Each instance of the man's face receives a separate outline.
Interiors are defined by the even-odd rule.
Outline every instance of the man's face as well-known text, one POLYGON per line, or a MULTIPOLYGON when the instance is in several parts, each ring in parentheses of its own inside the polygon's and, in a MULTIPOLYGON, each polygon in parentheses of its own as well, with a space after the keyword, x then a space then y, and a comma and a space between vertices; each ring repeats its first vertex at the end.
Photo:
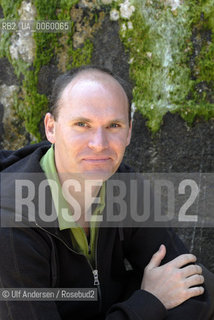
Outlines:
POLYGON ((77 173, 85 177, 91 174, 101 177, 112 175, 118 168, 122 160, 127 145, 129 144, 131 135, 131 128, 128 117, 128 103, 127 98, 121 86, 111 76, 100 73, 93 72, 93 77, 88 74, 84 76, 78 76, 64 89, 59 102, 58 116, 56 122, 50 114, 46 114, 45 123, 47 139, 51 142, 55 144, 55 160, 58 173, 77 173))

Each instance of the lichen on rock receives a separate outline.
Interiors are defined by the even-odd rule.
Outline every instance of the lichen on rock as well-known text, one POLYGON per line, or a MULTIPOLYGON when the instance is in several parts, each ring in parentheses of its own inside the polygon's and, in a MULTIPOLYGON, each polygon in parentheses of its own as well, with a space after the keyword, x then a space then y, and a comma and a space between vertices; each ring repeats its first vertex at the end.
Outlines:
POLYGON ((0 86, 0 102, 4 107, 4 114, 3 123, 9 116, 10 118, 11 108, 13 107, 14 103, 14 94, 18 92, 19 88, 18 86, 14 85, 8 86, 4 84, 0 86))
MULTIPOLYGON (((148 119, 148 125, 153 132, 159 129, 165 112, 179 112, 189 124, 198 116, 202 116, 207 119, 214 116, 214 92, 213 88, 214 70, 214 43, 213 0, 157 0, 75 0, 69 1, 63 0, 34 0, 28 1, 14 0, 13 6, 10 6, 7 0, 0 0, 4 15, 6 19, 33 20, 62 20, 71 21, 72 27, 69 33, 56 34, 50 33, 11 33, 1 35, 0 44, 0 51, 1 57, 7 57, 13 67, 18 79, 22 82, 17 103, 17 112, 25 124, 26 128, 38 141, 41 137, 37 130, 42 117, 47 109, 47 96, 38 92, 38 75, 42 67, 51 64, 53 59, 58 73, 63 72, 71 68, 86 64, 90 64, 93 50, 93 38, 101 26, 106 16, 110 19, 109 23, 120 28, 120 37, 126 49, 130 75, 136 84, 133 91, 135 107, 148 119)), ((112 62, 105 65, 111 68, 112 62)))
POLYGON ((161 125, 163 116, 167 112, 179 112, 188 123, 192 123, 196 116, 207 118, 214 117, 214 105, 210 98, 210 90, 208 94, 203 91, 203 96, 197 93, 197 86, 201 87, 202 82, 209 80, 208 87, 213 88, 213 83, 210 82, 214 77, 214 62, 212 58, 214 53, 214 36, 211 42, 205 40, 205 45, 197 55, 194 60, 194 68, 191 64, 190 58, 193 53, 192 35, 194 26, 200 20, 203 13, 209 27, 212 25, 211 18, 213 10, 210 6, 211 0, 194 2, 181 0, 162 0, 158 1, 150 0, 120 0, 116 7, 114 3, 113 10, 120 10, 120 16, 119 18, 121 39, 129 53, 130 74, 135 83, 133 92, 134 102, 138 110, 148 119, 147 123, 153 132, 157 131, 161 125), (192 75, 192 70, 197 70, 196 79, 192 75), (126 9, 126 13, 121 14, 121 8, 126 9))
POLYGON ((181 5, 181 0, 165 0, 165 4, 168 5, 172 6, 171 7, 171 10, 174 11, 181 5))
POLYGON ((80 6, 78 9, 74 7, 71 11, 71 18, 75 23, 75 27, 74 25, 75 30, 73 36, 73 46, 74 48, 78 48, 82 46, 86 40, 91 38, 95 32, 99 29, 103 21, 104 17, 104 12, 100 11, 97 15, 97 21, 93 23, 94 17, 94 12, 92 11, 88 11, 87 16, 83 14, 83 10, 80 6))
POLYGON ((120 14, 122 18, 126 19, 130 19, 130 18, 135 10, 135 6, 131 4, 129 0, 125 0, 124 2, 120 3, 120 14))
MULTIPOLYGON (((18 31, 11 36, 11 44, 9 48, 11 57, 13 59, 21 59, 30 64, 34 62, 33 61, 35 56, 35 47, 36 49, 35 41, 33 37, 33 32, 32 34, 31 30, 25 29, 27 30, 22 30, 18 31)), ((18 11, 20 21, 24 26, 24 23, 31 21, 31 22, 35 20, 36 12, 35 6, 30 2, 23 1, 19 10, 18 11)))
POLYGON ((117 9, 113 8, 110 12, 110 20, 115 21, 117 21, 119 19, 120 15, 119 11, 117 9))
POLYGON ((105 16, 105 14, 100 8, 99 1, 92 0, 94 1, 84 0, 86 1, 79 1, 76 5, 72 7, 69 13, 72 24, 73 22, 72 33, 63 35, 58 39, 59 46, 55 50, 58 60, 58 67, 60 71, 64 72, 72 67, 76 67, 90 63, 93 47, 91 40, 96 32, 100 29, 105 16))
POLYGON ((15 98, 19 90, 19 87, 15 85, 8 86, 4 84, 0 86, 0 102, 3 106, 4 108, 3 125, 3 138, 2 147, 6 149, 17 149, 21 147, 25 144, 27 143, 26 132, 24 135, 24 129, 23 125, 20 120, 19 117, 15 111, 14 105, 15 103, 15 98))

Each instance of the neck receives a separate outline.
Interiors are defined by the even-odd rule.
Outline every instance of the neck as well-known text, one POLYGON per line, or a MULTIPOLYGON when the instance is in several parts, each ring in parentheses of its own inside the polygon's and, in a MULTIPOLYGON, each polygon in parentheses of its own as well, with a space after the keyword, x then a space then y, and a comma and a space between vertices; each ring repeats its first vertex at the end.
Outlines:
POLYGON ((80 177, 80 175, 70 174, 62 174, 58 172, 59 179, 62 186, 62 191, 64 196, 66 200, 70 206, 72 211, 76 211, 78 216, 80 217, 80 220, 85 221, 85 217, 86 213, 91 212, 92 203, 99 202, 99 199, 96 198, 104 181, 100 180, 94 180, 96 179, 91 180, 80 177))

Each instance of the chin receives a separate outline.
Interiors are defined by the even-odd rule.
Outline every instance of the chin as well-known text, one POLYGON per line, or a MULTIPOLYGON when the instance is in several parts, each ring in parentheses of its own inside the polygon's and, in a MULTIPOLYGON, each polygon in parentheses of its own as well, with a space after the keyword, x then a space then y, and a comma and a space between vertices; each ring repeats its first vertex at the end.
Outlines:
POLYGON ((105 181, 109 179, 113 174, 113 171, 111 170, 102 170, 96 169, 98 170, 90 170, 84 171, 82 174, 82 178, 83 176, 86 181, 86 179, 91 180, 100 180, 105 181))

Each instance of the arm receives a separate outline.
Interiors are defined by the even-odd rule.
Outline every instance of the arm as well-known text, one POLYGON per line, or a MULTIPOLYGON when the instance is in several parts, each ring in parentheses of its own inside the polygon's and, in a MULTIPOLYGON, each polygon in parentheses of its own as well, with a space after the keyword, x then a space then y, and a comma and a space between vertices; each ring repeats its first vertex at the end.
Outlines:
POLYGON ((166 310, 162 303, 154 296, 146 291, 142 290, 136 290, 131 296, 131 297, 123 302, 113 305, 110 310, 105 320, 140 320, 138 319, 147 320, 164 320, 167 314, 166 310))
POLYGON ((206 319, 205 313, 206 314, 208 307, 208 299, 206 289, 204 295, 201 286, 203 279, 200 274, 201 272, 201 268, 194 265, 195 259, 193 255, 187 254, 187 251, 183 244, 175 234, 172 229, 164 228, 141 228, 134 230, 134 231, 129 239, 128 258, 134 269, 143 274, 144 271, 144 278, 142 284, 141 289, 146 290, 152 295, 160 300, 167 310, 167 314, 166 319, 206 319), (189 286, 183 288, 182 294, 178 294, 179 286, 185 281, 189 286), (170 298, 173 294, 178 298, 177 302, 172 302, 170 298), (164 244, 159 252, 152 258, 153 254, 158 251, 160 244, 164 244), (190 289, 190 286, 197 284, 197 288, 190 289), (163 275, 168 283, 162 283, 163 275), (183 267, 190 263, 192 263, 190 267, 183 267), (176 283, 172 284, 176 276, 176 283), (186 282, 188 275, 191 276, 186 282), (150 281, 152 278, 152 285, 150 281), (177 293, 174 292, 178 289, 177 293))
POLYGON ((169 310, 181 304, 185 301, 193 297, 198 296, 204 293, 204 288, 201 286, 204 282, 204 278, 202 274, 202 268, 194 264, 196 261, 196 256, 189 254, 185 254, 181 255, 169 262, 161 266, 160 264, 166 254, 166 249, 164 245, 161 245, 158 251, 153 255, 151 260, 145 269, 143 278, 141 286, 141 289, 145 290, 151 293, 157 297, 164 305, 167 310, 169 310))
MULTIPOLYGON (((113 305, 110 310, 106 319, 109 320, 117 319, 120 320, 132 319, 153 320, 161 320, 166 319, 167 314, 167 310, 163 304, 156 296, 145 290, 140 290, 140 284, 142 277, 144 268, 148 262, 150 257, 150 251, 142 253, 138 250, 142 250, 147 246, 143 245, 143 238, 141 237, 147 234, 144 232, 140 232, 144 230, 142 229, 136 230, 137 229, 123 229, 124 233, 122 237, 124 241, 123 242, 126 251, 126 256, 133 267, 134 271, 128 272, 126 277, 127 283, 127 287, 124 293, 123 302, 113 305), (135 245, 141 243, 141 246, 135 245)), ((156 244, 154 242, 154 246, 150 240, 151 253, 156 244)), ((150 247, 148 245, 147 249, 150 247)))

